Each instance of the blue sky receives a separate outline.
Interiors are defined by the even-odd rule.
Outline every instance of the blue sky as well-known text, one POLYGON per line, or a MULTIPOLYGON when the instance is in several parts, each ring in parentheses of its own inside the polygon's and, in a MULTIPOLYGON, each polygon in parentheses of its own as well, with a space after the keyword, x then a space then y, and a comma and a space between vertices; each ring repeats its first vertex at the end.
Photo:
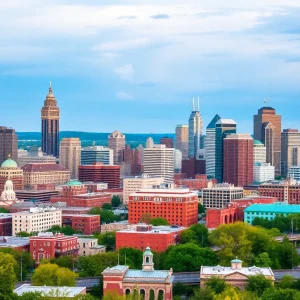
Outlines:
POLYGON ((187 123, 191 108, 192 97, 201 97, 201 112, 205 127, 217 112, 224 118, 233 118, 237 123, 239 132, 252 132, 252 117, 262 105, 265 97, 271 99, 270 103, 283 118, 283 127, 300 128, 300 1, 292 0, 179 0, 129 0, 125 1, 91 0, 11 0, 0 2, 0 100, 1 106, 0 125, 12 126, 18 131, 40 131, 40 110, 46 95, 50 79, 61 111, 61 130, 70 130, 100 132, 110 132, 116 129, 133 133, 158 133, 173 132, 177 124, 187 123))

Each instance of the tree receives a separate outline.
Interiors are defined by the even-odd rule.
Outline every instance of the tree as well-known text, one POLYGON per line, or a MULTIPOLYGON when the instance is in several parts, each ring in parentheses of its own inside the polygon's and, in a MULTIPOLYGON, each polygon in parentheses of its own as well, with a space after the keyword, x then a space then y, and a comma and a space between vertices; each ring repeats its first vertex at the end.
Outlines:
POLYGON ((222 279, 216 276, 214 276, 205 282, 205 286, 213 291, 214 293, 219 294, 220 294, 226 289, 227 285, 225 281, 225 280, 222 279))
POLYGON ((258 295, 262 295, 266 289, 273 287, 272 286, 272 282, 264 276, 260 274, 259 275, 251 276, 248 277, 248 282, 246 286, 246 290, 251 291, 249 292, 254 292, 258 295))
POLYGON ((140 269, 142 260, 143 260, 143 252, 140 250, 133 248, 128 247, 124 247, 119 250, 120 264, 125 264, 125 258, 126 260, 126 265, 127 265, 132 269, 140 269))
POLYGON ((141 216, 141 220, 139 220, 143 223, 149 224, 151 219, 152 218, 150 213, 146 213, 141 216))
POLYGON ((262 298, 262 300, 284 300, 299 299, 299 292, 295 290, 289 289, 272 288, 274 287, 268 289, 263 293, 262 298), (297 295, 297 299, 296 297, 297 295))
POLYGON ((107 232, 103 234, 98 234, 94 235, 98 238, 98 244, 107 246, 106 247, 106 250, 109 251, 113 250, 115 249, 116 241, 116 233, 114 232, 107 232))
POLYGON ((208 237, 209 233, 207 227, 202 224, 193 224, 189 229, 193 231, 195 234, 196 240, 198 244, 202 247, 206 247, 210 245, 209 242, 208 237))
POLYGON ((0 213, 9 213, 10 211, 8 209, 1 207, 0 208, 0 213))
POLYGON ((242 292, 236 288, 235 288, 232 286, 227 286, 222 292, 214 296, 214 300, 239 300, 243 299, 242 296, 242 292))
POLYGON ((63 233, 64 235, 68 235, 70 236, 74 234, 82 234, 82 231, 80 230, 75 230, 69 225, 68 225, 61 227, 58 225, 54 225, 48 230, 47 230, 48 232, 57 233, 63 233))
POLYGON ((174 284, 173 287, 173 295, 175 295, 180 296, 185 295, 186 290, 186 286, 181 282, 178 282, 174 284))
POLYGON ((98 208, 100 207, 95 207, 90 210, 89 210, 88 214, 99 215, 100 215, 100 218, 101 224, 111 223, 121 218, 119 216, 115 216, 113 212, 109 210, 103 209, 98 208))
POLYGON ((5 295, 10 295, 12 292, 17 281, 14 269, 15 271, 16 262, 12 255, 0 252, 0 279, 1 277, 0 284, 0 296, 5 295))
POLYGON ((109 290, 108 292, 106 292, 104 296, 103 295, 102 300, 124 300, 127 299, 123 296, 120 296, 115 290, 112 294, 109 290))
POLYGON ((29 233, 21 231, 17 233, 16 236, 19 237, 28 237, 32 236, 32 233, 29 233))
POLYGON ((281 279, 279 283, 277 285, 278 287, 284 289, 288 289, 286 288, 292 289, 294 288, 295 278, 293 276, 289 275, 284 275, 281 279))
POLYGON ((198 214, 205 214, 206 210, 206 208, 200 203, 198 203, 198 214))
POLYGON ((158 218, 152 218, 149 223, 153 225, 154 226, 169 225, 168 221, 164 218, 160 217, 156 217, 158 218))
POLYGON ((73 270, 73 267, 75 259, 72 255, 68 255, 66 256, 61 256, 57 258, 54 258, 50 259, 50 263, 55 264, 56 264, 60 267, 67 268, 71 270, 73 270))
POLYGON ((183 230, 180 234, 180 242, 181 244, 192 243, 197 243, 196 240, 196 236, 194 232, 195 231, 193 231, 189 229, 185 229, 187 230, 183 230))
POLYGON ((121 200, 119 196, 117 195, 113 195, 112 200, 112 207, 119 207, 121 203, 121 200))
POLYGON ((19 295, 17 299, 28 300, 40 300, 42 297, 42 293, 40 292, 25 292, 27 293, 23 293, 20 297, 19 295))
POLYGON ((272 262, 270 258, 268 253, 267 252, 263 252, 261 253, 257 256, 254 259, 254 263, 256 266, 263 267, 270 267, 272 264, 272 262))
POLYGON ((102 209, 105 210, 112 210, 112 205, 108 203, 104 203, 102 206, 102 209))
POLYGON ((217 265, 217 257, 215 253, 209 248, 202 248, 195 244, 188 243, 182 245, 172 246, 168 249, 163 262, 164 268, 168 269, 173 268, 174 272, 183 272, 198 271, 201 265, 217 265))
POLYGON ((42 263, 37 269, 35 269, 34 273, 31 280, 32 280, 33 285, 42 286, 42 285, 53 286, 75 286, 76 282, 77 274, 73 272, 66 268, 62 268, 55 264, 46 263, 42 263))
POLYGON ((214 295, 213 291, 209 288, 203 288, 199 289, 194 289, 194 294, 191 298, 191 300, 212 300, 214 299, 214 295))

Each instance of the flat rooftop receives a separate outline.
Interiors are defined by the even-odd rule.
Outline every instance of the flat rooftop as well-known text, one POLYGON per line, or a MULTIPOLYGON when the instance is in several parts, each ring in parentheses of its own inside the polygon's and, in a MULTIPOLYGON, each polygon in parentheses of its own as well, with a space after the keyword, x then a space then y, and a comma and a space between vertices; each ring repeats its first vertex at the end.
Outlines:
POLYGON ((62 217, 83 217, 81 218, 90 217, 100 217, 99 215, 85 214, 74 214, 64 213, 63 212, 62 217))
POLYGON ((4 236, 0 236, 0 248, 12 248, 16 247, 25 246, 29 245, 29 238, 27 237, 22 237, 4 236))
POLYGON ((12 218, 12 214, 8 213, 0 213, 0 219, 12 218))
MULTIPOLYGON (((143 231, 141 230, 137 231, 136 229, 125 229, 117 231, 118 232, 127 233, 131 233, 136 234, 134 233, 152 234, 163 234, 176 233, 185 229, 187 228, 185 227, 180 227, 162 226, 153 226, 151 230, 147 230, 143 231)), ((145 226, 146 229, 149 225, 136 225, 141 227, 145 226)))

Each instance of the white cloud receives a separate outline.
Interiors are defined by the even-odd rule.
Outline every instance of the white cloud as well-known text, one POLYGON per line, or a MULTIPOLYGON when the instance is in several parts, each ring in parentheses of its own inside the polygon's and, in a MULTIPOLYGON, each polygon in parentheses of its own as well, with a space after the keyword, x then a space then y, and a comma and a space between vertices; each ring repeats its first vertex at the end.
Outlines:
POLYGON ((123 80, 131 81, 133 78, 133 74, 134 76, 135 71, 131 64, 126 64, 126 65, 114 69, 114 72, 123 80))
POLYGON ((116 95, 118 99, 125 100, 133 100, 133 96, 129 94, 126 92, 125 92, 119 91, 121 92, 117 92, 116 95))
POLYGON ((100 44, 94 47, 95 50, 104 51, 116 51, 129 50, 142 47, 147 45, 150 43, 150 39, 148 38, 135 38, 137 39, 132 39, 121 41, 114 41, 100 44))

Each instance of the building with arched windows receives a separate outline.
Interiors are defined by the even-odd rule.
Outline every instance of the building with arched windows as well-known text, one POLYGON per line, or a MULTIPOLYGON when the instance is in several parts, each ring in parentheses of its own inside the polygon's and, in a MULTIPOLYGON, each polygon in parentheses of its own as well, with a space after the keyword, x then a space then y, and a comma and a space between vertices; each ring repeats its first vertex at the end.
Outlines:
POLYGON ((142 270, 130 270, 128 266, 124 265, 118 265, 110 268, 106 268, 102 273, 103 277, 103 290, 104 294, 108 292, 115 292, 121 295, 131 294, 135 289, 142 296, 144 300, 171 300, 172 298, 173 273, 172 269, 168 270, 154 270, 153 255, 149 247, 148 246, 143 254, 142 270))

